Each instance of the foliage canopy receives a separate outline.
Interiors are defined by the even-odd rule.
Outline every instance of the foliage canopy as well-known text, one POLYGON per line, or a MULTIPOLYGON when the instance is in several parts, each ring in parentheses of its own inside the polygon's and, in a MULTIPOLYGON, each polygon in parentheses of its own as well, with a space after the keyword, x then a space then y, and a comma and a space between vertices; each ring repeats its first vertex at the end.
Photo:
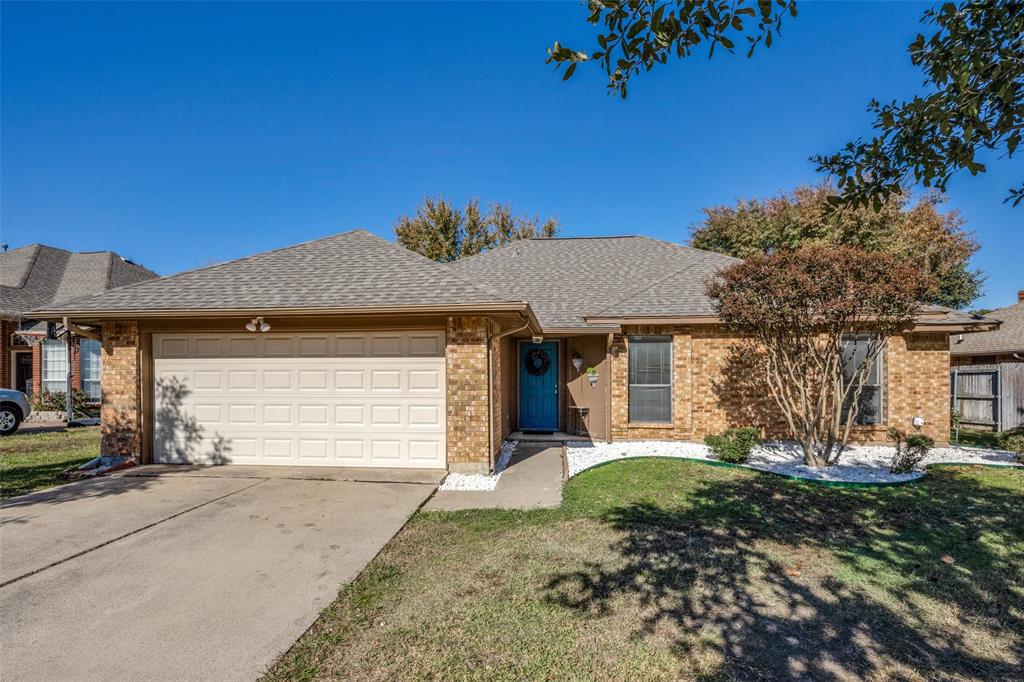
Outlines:
POLYGON ((854 246, 869 250, 886 252, 934 276, 938 284, 931 296, 922 301, 957 308, 966 307, 980 295, 984 278, 981 272, 968 267, 969 258, 980 248, 978 242, 963 227, 964 221, 956 211, 940 212, 940 196, 933 193, 914 201, 906 194, 891 197, 883 201, 878 211, 865 207, 847 207, 834 211, 829 201, 835 192, 827 185, 798 187, 791 192, 764 199, 742 200, 731 206, 717 206, 704 209, 705 218, 692 229, 691 246, 742 258, 794 249, 813 244, 854 246))
POLYGON ((399 244, 435 261, 448 262, 474 255, 516 240, 538 237, 554 237, 560 227, 556 218, 549 218, 540 224, 539 218, 513 214, 510 204, 492 204, 486 214, 482 213, 477 199, 470 200, 463 210, 456 209, 444 196, 434 199, 426 197, 413 216, 400 216, 394 226, 395 237, 399 244))

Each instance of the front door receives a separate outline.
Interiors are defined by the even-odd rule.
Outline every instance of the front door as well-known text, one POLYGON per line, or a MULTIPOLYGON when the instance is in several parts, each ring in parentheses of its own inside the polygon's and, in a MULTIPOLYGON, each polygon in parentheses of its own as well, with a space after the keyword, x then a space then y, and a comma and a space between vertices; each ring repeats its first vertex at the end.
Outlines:
POLYGON ((521 430, 532 430, 553 431, 558 429, 558 344, 554 342, 546 342, 540 343, 524 342, 519 345, 519 425, 521 430))
POLYGON ((20 352, 15 354, 15 389, 27 395, 31 395, 32 381, 32 361, 33 363, 32 353, 28 352, 20 352))

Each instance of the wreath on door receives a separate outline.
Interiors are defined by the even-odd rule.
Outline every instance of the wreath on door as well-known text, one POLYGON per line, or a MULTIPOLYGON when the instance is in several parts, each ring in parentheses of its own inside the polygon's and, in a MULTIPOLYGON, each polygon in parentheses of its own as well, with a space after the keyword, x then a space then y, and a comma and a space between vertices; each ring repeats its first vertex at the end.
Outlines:
POLYGON ((525 368, 531 375, 538 376, 544 375, 548 370, 550 366, 550 358, 548 353, 542 349, 532 349, 525 355, 524 362, 525 368))

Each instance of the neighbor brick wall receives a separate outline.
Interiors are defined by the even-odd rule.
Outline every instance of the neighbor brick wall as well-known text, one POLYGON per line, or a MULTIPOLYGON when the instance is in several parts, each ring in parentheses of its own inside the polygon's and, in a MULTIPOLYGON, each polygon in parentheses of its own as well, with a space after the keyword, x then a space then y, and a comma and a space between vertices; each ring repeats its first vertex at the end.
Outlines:
POLYGON ((485 473, 489 471, 492 442, 489 438, 489 425, 493 416, 488 397, 488 342, 489 320, 484 317, 448 317, 447 322, 446 347, 447 390, 447 447, 449 470, 470 473, 485 473))
MULTIPOLYGON (((780 437, 786 434, 786 424, 761 376, 762 370, 754 358, 738 346, 738 338, 718 326, 667 326, 639 325, 623 327, 623 334, 614 336, 611 343, 612 389, 612 437, 619 440, 648 439, 675 439, 696 440, 731 427, 756 426, 770 437, 780 437), (673 386, 672 423, 664 425, 630 424, 628 418, 628 335, 673 335, 673 386)), ((856 427, 851 437, 854 442, 881 442, 886 440, 886 429, 892 425, 913 433, 912 418, 920 415, 926 420, 922 432, 941 442, 949 439, 949 368, 948 333, 910 333, 890 339, 884 360, 885 387, 883 401, 884 424, 874 427, 856 427)))
POLYGON ((16 327, 16 322, 8 320, 0 320, 0 388, 14 388, 13 366, 13 360, 10 343, 12 335, 16 327))
POLYGON ((141 397, 140 336, 137 322, 111 322, 102 324, 102 372, 101 381, 102 395, 101 418, 101 455, 130 455, 138 461, 141 453, 142 432, 141 397))
POLYGON ((32 394, 35 396, 41 396, 42 380, 42 343, 36 343, 32 348, 32 394))

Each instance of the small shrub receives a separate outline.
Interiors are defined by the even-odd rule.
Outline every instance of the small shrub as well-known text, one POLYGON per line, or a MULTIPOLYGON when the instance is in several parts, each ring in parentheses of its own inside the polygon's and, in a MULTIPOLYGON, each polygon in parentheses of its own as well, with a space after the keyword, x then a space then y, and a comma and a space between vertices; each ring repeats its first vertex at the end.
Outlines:
POLYGON ((1024 464, 1024 426, 1000 433, 999 436, 999 444, 1001 448, 1015 453, 1015 458, 1018 463, 1024 464))
POLYGON ((755 428, 746 428, 726 429, 721 434, 705 436, 704 442, 721 461, 733 463, 742 463, 746 461, 754 447, 761 443, 760 432, 755 428))
POLYGON ((893 457, 890 467, 890 472, 896 474, 904 474, 912 472, 915 466, 921 462, 934 445, 934 441, 931 437, 921 434, 908 435, 901 430, 891 427, 888 431, 889 437, 894 443, 896 451, 893 457))
MULTIPOLYGON (((34 411, 66 411, 66 393, 61 391, 44 391, 32 397, 32 407, 34 411)), ((73 388, 72 395, 72 405, 73 413, 77 416, 90 415, 95 411, 94 402, 85 392, 73 388)))

